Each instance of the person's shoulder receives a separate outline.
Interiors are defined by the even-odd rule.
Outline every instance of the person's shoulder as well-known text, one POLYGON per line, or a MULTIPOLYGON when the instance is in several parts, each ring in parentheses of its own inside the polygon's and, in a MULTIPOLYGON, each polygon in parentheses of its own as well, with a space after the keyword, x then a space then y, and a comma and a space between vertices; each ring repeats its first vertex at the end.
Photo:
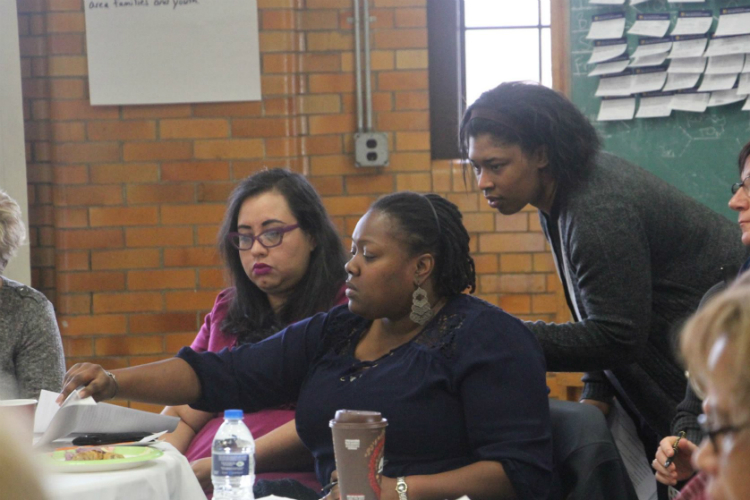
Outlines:
POLYGON ((443 335, 444 344, 455 343, 455 350, 470 353, 485 350, 512 350, 537 349, 537 342, 533 333, 526 327, 522 321, 508 313, 499 307, 472 295, 462 294, 451 299, 444 313, 443 317, 439 318, 440 329, 447 331, 452 330, 450 335, 443 335))
POLYGON ((521 321, 497 306, 477 297, 467 294, 462 294, 451 299, 450 307, 446 312, 449 318, 454 317, 457 329, 463 334, 476 338, 481 337, 494 338, 498 335, 519 331, 523 333, 530 333, 521 321))
POLYGON ((49 301, 45 295, 37 290, 29 286, 7 278, 3 277, 3 284, 0 290, 3 290, 5 295, 25 303, 29 300, 31 303, 43 305, 49 302, 49 301))

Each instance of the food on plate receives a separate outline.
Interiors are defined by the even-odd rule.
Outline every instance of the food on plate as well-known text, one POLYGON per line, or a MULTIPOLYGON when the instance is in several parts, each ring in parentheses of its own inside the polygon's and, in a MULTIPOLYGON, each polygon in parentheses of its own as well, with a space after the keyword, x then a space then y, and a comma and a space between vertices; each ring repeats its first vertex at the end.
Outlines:
POLYGON ((124 455, 112 452, 100 447, 83 447, 73 450, 65 452, 65 461, 81 461, 104 460, 119 459, 124 458, 124 455))

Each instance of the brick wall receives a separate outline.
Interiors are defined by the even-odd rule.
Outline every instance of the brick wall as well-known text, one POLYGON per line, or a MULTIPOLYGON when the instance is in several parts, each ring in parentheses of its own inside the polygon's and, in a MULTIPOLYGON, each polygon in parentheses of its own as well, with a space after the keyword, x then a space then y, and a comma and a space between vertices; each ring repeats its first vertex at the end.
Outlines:
MULTIPOLYGON (((266 166, 287 168, 306 174, 318 190, 343 236, 350 234, 358 218, 380 194, 406 189, 444 194, 463 210, 479 272, 479 296, 525 318, 562 319, 566 316, 554 267, 534 212, 527 211, 505 218, 489 209, 477 192, 465 188, 459 162, 431 161, 429 152, 426 0, 374 0, 372 44, 373 94, 375 129, 389 133, 391 166, 378 170, 355 169, 352 156, 355 121, 353 33, 349 20, 352 0, 258 0, 262 62, 262 102, 215 103, 143 106, 89 106, 84 16, 82 0, 17 0, 18 8, 27 149, 33 271, 33 285, 47 294, 55 303, 69 363, 91 359, 111 369, 166 358, 191 341, 224 280, 214 244, 226 197, 236 181, 266 166)), ((564 386, 552 384, 554 391, 564 398, 564 386)))

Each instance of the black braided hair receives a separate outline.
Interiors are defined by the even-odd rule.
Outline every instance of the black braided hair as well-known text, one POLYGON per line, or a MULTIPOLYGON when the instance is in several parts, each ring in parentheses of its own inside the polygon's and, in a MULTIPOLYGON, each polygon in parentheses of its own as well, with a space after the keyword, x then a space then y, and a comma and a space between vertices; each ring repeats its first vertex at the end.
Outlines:
POLYGON ((462 223, 462 215, 456 205, 436 194, 424 195, 408 191, 403 191, 384 196, 375 202, 369 210, 384 213, 396 221, 399 229, 398 237, 404 241, 411 256, 426 252, 432 254, 436 263, 434 272, 436 291, 441 297, 448 297, 460 294, 468 288, 472 294, 476 287, 476 278, 474 261, 470 255, 469 244, 470 237, 462 223))

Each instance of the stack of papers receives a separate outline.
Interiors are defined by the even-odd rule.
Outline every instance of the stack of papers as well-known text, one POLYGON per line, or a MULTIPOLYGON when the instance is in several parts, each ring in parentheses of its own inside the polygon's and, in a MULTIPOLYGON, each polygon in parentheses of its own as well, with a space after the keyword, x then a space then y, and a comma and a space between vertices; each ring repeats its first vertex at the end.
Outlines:
POLYGON ((172 432, 177 426, 179 418, 127 408, 105 403, 97 403, 90 397, 80 398, 77 390, 70 394, 61 407, 56 404, 57 393, 41 390, 35 416, 34 427, 35 434, 42 433, 41 437, 36 441, 35 446, 42 447, 72 434, 130 432, 158 432, 165 431, 172 432))

